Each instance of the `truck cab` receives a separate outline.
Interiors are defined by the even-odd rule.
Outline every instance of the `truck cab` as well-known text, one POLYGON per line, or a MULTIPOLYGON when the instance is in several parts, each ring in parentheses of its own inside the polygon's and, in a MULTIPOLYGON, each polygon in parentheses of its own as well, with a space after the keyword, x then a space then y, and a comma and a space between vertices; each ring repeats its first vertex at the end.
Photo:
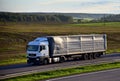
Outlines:
POLYGON ((43 37, 38 37, 40 38, 37 38, 34 40, 28 43, 27 48, 27 63, 29 64, 33 63, 31 64, 37 64, 42 63, 42 60, 49 57, 49 49, 48 45, 49 45, 47 38, 43 37))

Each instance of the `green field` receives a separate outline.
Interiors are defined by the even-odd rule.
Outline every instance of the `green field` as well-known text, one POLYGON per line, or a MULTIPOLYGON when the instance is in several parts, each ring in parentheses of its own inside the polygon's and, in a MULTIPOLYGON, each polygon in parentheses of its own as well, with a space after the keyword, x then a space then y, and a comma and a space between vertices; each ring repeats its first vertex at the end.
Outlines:
POLYGON ((68 35, 85 34, 107 34, 108 44, 108 48, 107 52, 109 53, 114 52, 120 52, 120 23, 118 22, 109 22, 107 23, 94 23, 76 24, 48 24, 30 23, 14 23, 0 24, 0 57, 0 65, 15 63, 25 62, 26 56, 25 58, 25 54, 26 44, 30 41, 39 36, 54 35, 68 35))

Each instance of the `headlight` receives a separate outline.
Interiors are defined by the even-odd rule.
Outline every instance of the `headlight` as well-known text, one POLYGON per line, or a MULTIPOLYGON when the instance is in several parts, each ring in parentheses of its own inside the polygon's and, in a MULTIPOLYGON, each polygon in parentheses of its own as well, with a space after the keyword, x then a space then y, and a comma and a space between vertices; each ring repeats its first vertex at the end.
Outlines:
POLYGON ((35 59, 38 61, 41 59, 37 58, 35 59))

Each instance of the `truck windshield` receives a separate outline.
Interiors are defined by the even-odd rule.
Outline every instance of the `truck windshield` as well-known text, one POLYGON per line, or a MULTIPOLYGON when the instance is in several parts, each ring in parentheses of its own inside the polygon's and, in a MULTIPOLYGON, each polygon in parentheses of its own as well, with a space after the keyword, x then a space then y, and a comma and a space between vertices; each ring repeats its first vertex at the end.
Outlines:
POLYGON ((28 45, 27 48, 28 51, 38 51, 38 47, 40 46, 37 45, 28 45))

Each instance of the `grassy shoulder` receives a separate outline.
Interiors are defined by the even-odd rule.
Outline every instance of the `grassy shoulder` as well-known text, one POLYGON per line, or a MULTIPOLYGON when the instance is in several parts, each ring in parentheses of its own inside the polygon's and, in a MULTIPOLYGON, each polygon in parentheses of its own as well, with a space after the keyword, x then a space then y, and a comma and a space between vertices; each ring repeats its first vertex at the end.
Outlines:
POLYGON ((0 61, 0 66, 7 65, 16 64, 25 63, 26 62, 26 58, 22 59, 18 58, 20 59, 17 58, 15 59, 11 58, 13 59, 4 60, 0 61))
POLYGON ((116 53, 120 53, 120 48, 116 49, 110 49, 106 51, 106 54, 116 53))
POLYGON ((5 55, 7 59, 3 59, 5 58, 3 54, 3 57, 1 54, 1 58, 4 58, 0 60, 0 66, 7 65, 15 64, 26 63, 27 61, 26 54, 24 53, 22 54, 15 54, 17 55, 13 54, 7 55, 8 56, 5 55))
POLYGON ((70 68, 63 69, 51 71, 43 72, 33 74, 21 76, 7 79, 3 80, 4 81, 14 81, 12 80, 17 81, 33 81, 46 79, 53 78, 57 77, 66 76, 77 74, 85 73, 98 71, 110 69, 116 68, 120 68, 120 62, 114 62, 112 63, 107 63, 95 65, 82 66, 78 67, 70 68))

